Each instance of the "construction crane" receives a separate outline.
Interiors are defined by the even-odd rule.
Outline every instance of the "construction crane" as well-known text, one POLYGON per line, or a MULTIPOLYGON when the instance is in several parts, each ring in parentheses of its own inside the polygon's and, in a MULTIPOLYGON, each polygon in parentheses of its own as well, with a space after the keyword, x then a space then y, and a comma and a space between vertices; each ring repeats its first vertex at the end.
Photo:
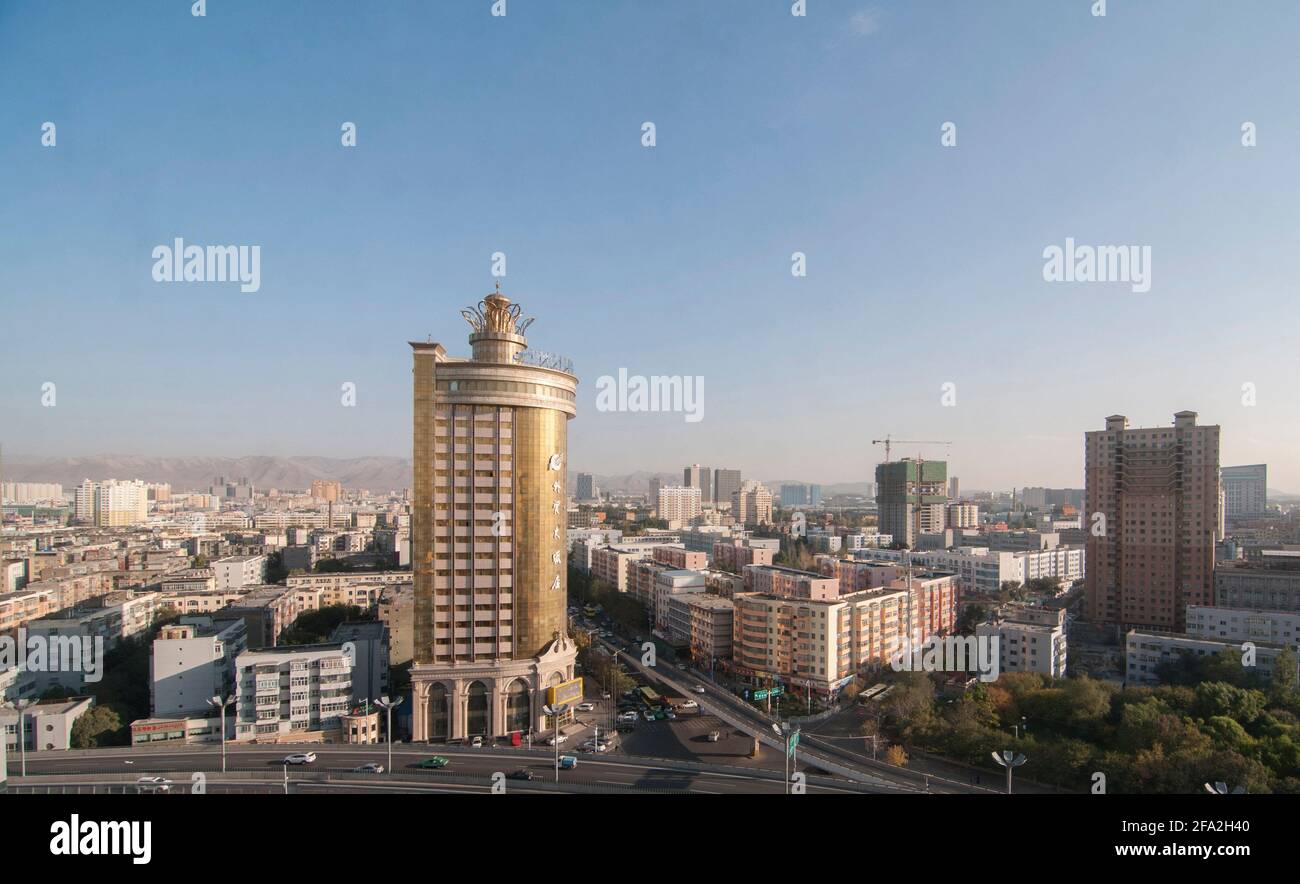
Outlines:
POLYGON ((885 447, 885 462, 891 462, 891 448, 893 443, 903 444, 936 445, 951 445, 953 442, 946 440, 893 440, 889 434, 883 439, 872 440, 872 444, 883 444, 885 447))

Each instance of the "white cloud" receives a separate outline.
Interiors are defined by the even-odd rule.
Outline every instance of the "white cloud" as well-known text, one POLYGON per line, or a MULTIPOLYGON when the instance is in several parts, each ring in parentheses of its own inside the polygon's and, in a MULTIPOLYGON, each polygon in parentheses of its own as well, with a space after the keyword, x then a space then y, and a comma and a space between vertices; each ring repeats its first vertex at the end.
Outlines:
POLYGON ((878 8, 868 7, 853 14, 850 19, 850 29, 856 36, 868 36, 878 31, 881 25, 881 14, 878 8))

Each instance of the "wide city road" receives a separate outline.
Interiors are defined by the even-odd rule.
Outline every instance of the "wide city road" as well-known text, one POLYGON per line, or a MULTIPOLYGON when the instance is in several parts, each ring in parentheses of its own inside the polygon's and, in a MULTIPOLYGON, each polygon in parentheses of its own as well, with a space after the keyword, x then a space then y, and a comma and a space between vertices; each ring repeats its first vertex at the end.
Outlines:
MULTIPOLYGON (((507 791, 572 792, 702 793, 707 794, 784 793, 783 771, 643 758, 576 753, 579 762, 573 770, 560 770, 557 783, 551 750, 519 750, 488 747, 480 749, 394 744, 391 774, 356 774, 353 769, 372 762, 388 766, 387 745, 365 746, 332 745, 227 746, 227 775, 221 775, 221 747, 149 747, 31 753, 27 757, 27 778, 19 778, 20 758, 9 757, 10 791, 58 791, 60 786, 131 786, 139 776, 165 776, 179 792, 190 783, 194 773, 203 773, 207 791, 283 791, 286 767, 282 762, 288 753, 314 751, 318 758, 313 764, 287 767, 289 791, 492 791, 493 785, 503 783, 507 791), (437 754, 452 762, 441 770, 421 770, 415 764, 437 754), (508 775, 523 770, 531 771, 535 780, 515 779, 508 775)), ((882 791, 873 785, 812 776, 805 788, 810 793, 868 793, 882 791)))

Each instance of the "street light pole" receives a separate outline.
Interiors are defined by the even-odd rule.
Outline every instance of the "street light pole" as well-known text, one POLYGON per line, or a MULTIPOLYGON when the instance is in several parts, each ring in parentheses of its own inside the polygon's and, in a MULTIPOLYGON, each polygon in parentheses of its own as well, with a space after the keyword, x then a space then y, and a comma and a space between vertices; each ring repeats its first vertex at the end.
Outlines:
POLYGON ((1012 775, 1013 769, 1022 765, 1027 761, 1026 757, 1022 754, 1014 754, 1011 750, 1007 750, 1000 754, 995 751, 991 753, 994 759, 998 764, 1006 769, 1007 777, 1007 794, 1012 794, 1012 775))
POLYGON ((379 706, 387 711, 388 762, 388 766, 386 771, 390 776, 392 772, 392 749, 393 739, 392 718, 393 710, 404 701, 404 697, 398 697, 392 700, 386 695, 375 701, 379 706))
POLYGON ((784 778, 785 788, 784 793, 789 795, 790 763, 788 725, 782 722, 775 722, 772 726, 777 735, 781 738, 782 742, 781 749, 783 756, 785 768, 785 774, 784 778))
MULTIPOLYGON (((797 773, 797 760, 798 742, 796 741, 793 747, 792 766, 795 773, 797 773)), ((799 728, 795 728, 795 733, 796 737, 799 733, 799 728)))
POLYGON ((21 776, 26 777, 25 748, 25 709, 36 701, 29 699, 21 699, 10 702, 0 703, 0 707, 14 709, 18 715, 18 743, 20 751, 21 765, 21 776))
POLYGON ((26 778, 25 741, 25 709, 36 701, 30 699, 24 699, 15 701, 15 707, 18 713, 19 721, 19 742, 21 765, 21 775, 26 778))
POLYGON ((559 720, 562 713, 568 709, 568 704, 558 704, 554 707, 547 705, 543 705, 543 710, 546 714, 551 716, 553 721, 553 743, 555 751, 554 754, 554 781, 558 786, 559 778, 559 720))
POLYGON ((220 722, 222 757, 222 771, 224 774, 227 770, 226 735, 225 716, 226 710, 236 699, 236 695, 230 695, 224 698, 215 695, 211 698, 207 700, 208 704, 219 710, 220 716, 220 722))

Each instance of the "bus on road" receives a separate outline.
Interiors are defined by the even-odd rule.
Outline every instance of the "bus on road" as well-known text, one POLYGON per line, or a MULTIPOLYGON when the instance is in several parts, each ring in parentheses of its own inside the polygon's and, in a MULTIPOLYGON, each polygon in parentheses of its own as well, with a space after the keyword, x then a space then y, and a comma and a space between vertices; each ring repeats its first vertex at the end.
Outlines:
POLYGON ((649 686, 643 686, 638 689, 638 696, 641 701, 653 711, 659 709, 662 704, 662 700, 658 693, 649 686))

